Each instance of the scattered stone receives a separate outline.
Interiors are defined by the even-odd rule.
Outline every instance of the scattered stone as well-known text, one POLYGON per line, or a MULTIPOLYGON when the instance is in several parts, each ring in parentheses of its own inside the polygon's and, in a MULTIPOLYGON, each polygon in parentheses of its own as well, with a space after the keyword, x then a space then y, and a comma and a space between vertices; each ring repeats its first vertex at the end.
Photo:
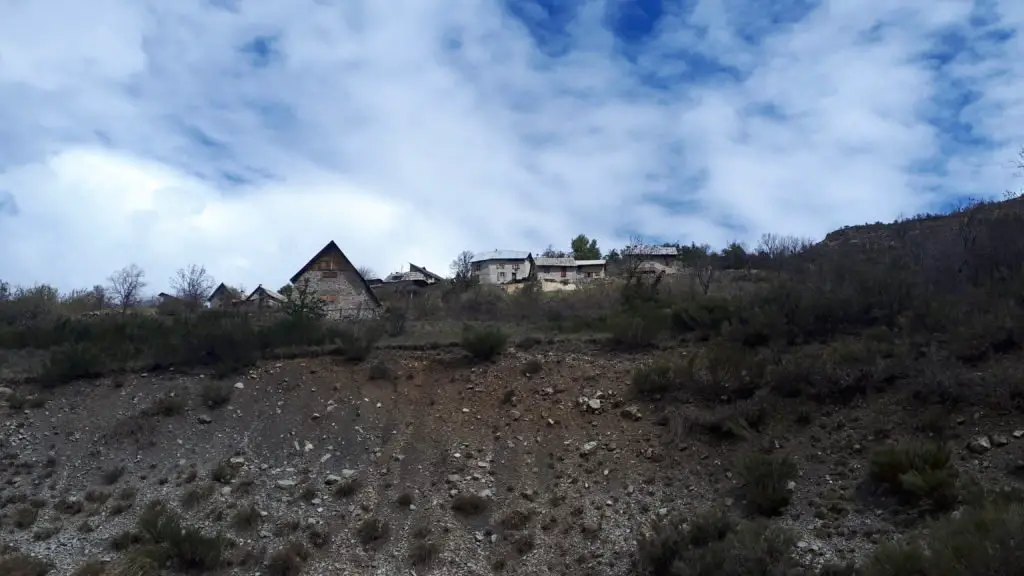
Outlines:
POLYGON ((340 476, 332 474, 325 477, 325 484, 331 486, 329 485, 334 485, 339 483, 343 480, 340 476))
POLYGON ((596 412, 600 410, 602 405, 601 400, 595 399, 590 399, 587 403, 587 407, 591 410, 596 412))
POLYGON ((968 444, 968 450, 976 454, 982 454, 988 451, 993 447, 988 436, 980 436, 971 440, 968 444))
POLYGON ((996 447, 1002 447, 1007 445, 1011 442, 1008 437, 1002 434, 992 434, 992 444, 996 447))
POLYGON ((346 479, 351 478, 356 475, 356 471, 355 470, 347 469, 342 469, 341 474, 342 478, 346 479))
POLYGON ((244 389, 244 383, 242 382, 237 382, 234 384, 234 388, 240 390, 244 389))
POLYGON ((598 446, 598 442, 594 441, 591 441, 586 443, 582 446, 580 454, 586 456, 592 453, 598 446))
POLYGON ((13 390, 11 388, 5 387, 0 387, 0 399, 6 398, 11 395, 13 394, 13 390))
POLYGON ((277 487, 283 489, 290 489, 296 486, 296 481, 291 479, 283 479, 276 482, 277 487))
POLYGON ((1024 430, 1015 430, 1012 434, 1013 438, 1018 439, 1024 438, 1024 430))
POLYGON ((315 413, 311 415, 311 420, 317 420, 321 418, 321 416, 319 413, 315 413))
POLYGON ((198 423, 203 424, 208 424, 212 423, 212 419, 210 416, 203 414, 204 415, 199 415, 197 418, 198 423))

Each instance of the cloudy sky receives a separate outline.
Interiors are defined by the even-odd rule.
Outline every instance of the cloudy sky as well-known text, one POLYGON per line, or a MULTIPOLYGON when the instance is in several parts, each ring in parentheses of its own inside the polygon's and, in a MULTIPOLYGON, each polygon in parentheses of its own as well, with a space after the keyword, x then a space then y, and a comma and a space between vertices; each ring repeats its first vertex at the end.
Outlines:
POLYGON ((175 269, 193 262, 204 264, 218 279, 252 288, 262 282, 277 288, 327 241, 336 240, 353 261, 386 275, 412 261, 444 273, 459 250, 540 249, 584 232, 609 249, 635 233, 656 241, 753 242, 765 231, 820 238, 833 228, 935 209, 964 196, 998 196, 1023 184, 1014 175, 1015 150, 1024 142, 1024 3, 1018 0, 690 0, 402 0, 5 0, 0 25, 0 278, 22 284, 51 283, 65 289, 101 284, 111 271, 133 262, 146 269, 152 291, 164 289, 175 269))

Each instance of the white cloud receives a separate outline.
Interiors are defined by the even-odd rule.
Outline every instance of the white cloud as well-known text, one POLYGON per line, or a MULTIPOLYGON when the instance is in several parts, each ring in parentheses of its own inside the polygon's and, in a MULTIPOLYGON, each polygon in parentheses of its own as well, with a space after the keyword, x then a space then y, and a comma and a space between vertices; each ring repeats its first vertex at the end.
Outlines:
MULTIPOLYGON (((702 0, 691 12, 666 14, 643 46, 622 47, 606 27, 629 2, 582 2, 554 51, 535 43, 526 24, 501 10, 498 2, 423 0, 395 5, 380 2, 240 1, 237 14, 201 0, 180 2, 21 0, 0 19, 0 192, 14 196, 18 211, 0 211, 0 276, 20 283, 49 282, 66 289, 102 282, 109 272, 132 261, 147 269, 155 290, 180 266, 199 261, 227 282, 278 286, 328 240, 335 239, 353 260, 385 274, 411 261, 442 271, 460 249, 537 249, 586 232, 608 249, 635 231, 653 238, 716 243, 772 231, 819 237, 836 227, 926 210, 956 194, 997 194, 1014 185, 1010 162, 1024 121, 1024 44, 1013 35, 1024 27, 1024 7, 1006 0, 976 6, 961 0, 831 1, 797 18, 773 7, 779 26, 766 29, 762 2, 702 0), (954 30, 964 35, 966 49, 941 68, 923 58, 954 30), (261 34, 274 50, 267 67, 253 68, 256 57, 239 52, 261 34), (960 113, 957 86, 975 89, 974 101, 960 113), (973 141, 964 144, 965 124, 973 124, 973 141), (727 68, 710 74, 708 59, 727 68)), ((529 16, 535 30, 546 14, 536 9, 529 16)))

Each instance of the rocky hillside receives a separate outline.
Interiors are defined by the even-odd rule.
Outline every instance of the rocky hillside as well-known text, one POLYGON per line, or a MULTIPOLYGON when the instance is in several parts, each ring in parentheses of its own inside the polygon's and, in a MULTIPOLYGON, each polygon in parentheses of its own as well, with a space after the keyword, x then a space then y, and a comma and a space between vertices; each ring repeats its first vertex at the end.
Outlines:
MULTIPOLYGON (((55 574, 146 574, 152 567, 131 554, 162 538, 161 512, 198 531, 163 562, 186 571, 210 563, 208 534, 223 534, 214 544, 226 557, 215 572, 225 574, 436 574, 623 575, 633 573, 638 538, 660 519, 716 507, 745 513, 739 462, 748 454, 785 453, 798 462, 798 473, 788 486, 793 501, 776 523, 794 530, 798 557, 809 566, 862 557, 876 544, 900 532, 901 515, 864 498, 861 487, 871 449, 920 429, 923 416, 882 393, 839 409, 754 397, 729 409, 760 412, 756 422, 735 433, 696 424, 717 416, 696 405, 665 406, 635 400, 630 376, 648 357, 611 353, 591 344, 565 343, 509 351, 494 363, 468 364, 458 351, 378 351, 372 362, 354 365, 327 358, 263 363, 243 377, 223 380, 193 376, 139 374, 72 384, 51 393, 25 386, 1 391, 7 406, 0 408, 0 513, 5 544, 53 565, 55 574)), ((947 431, 958 467, 985 486, 1007 482, 1006 472, 1024 460, 1024 418, 1017 414, 975 410, 953 416, 947 431)))

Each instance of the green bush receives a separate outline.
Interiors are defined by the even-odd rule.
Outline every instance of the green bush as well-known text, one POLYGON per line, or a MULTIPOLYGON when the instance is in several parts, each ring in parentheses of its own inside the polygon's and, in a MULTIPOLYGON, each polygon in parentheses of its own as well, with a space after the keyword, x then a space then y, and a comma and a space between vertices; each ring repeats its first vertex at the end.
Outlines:
POLYGON ((671 310, 671 322, 673 331, 679 334, 688 334, 692 333, 703 339, 718 335, 724 326, 736 320, 737 314, 733 307, 735 303, 729 299, 713 297, 704 297, 677 305, 671 310))
POLYGON ((886 487, 895 495, 910 503, 926 502, 938 509, 945 510, 954 507, 959 500, 958 485, 958 471, 952 462, 951 452, 947 445, 931 442, 904 442, 885 446, 874 451, 869 462, 869 479, 879 485, 886 487))
POLYGON ((228 543, 227 539, 221 535, 207 536, 198 528, 183 524, 179 516, 161 502, 151 502, 140 515, 137 521, 137 528, 146 545, 145 554, 159 565, 172 564, 177 570, 200 572, 217 570, 224 564, 224 553, 228 543))
POLYGON ((493 326, 479 326, 465 325, 462 332, 461 347, 475 359, 483 361, 494 359, 505 351, 509 338, 507 333, 499 327, 493 326))
POLYGON ((668 322, 667 314, 655 304, 638 304, 612 314, 608 317, 607 324, 609 335, 608 343, 612 348, 628 351, 642 350, 655 346, 667 328, 668 322))
POLYGON ((787 456, 775 456, 759 454, 751 454, 742 457, 738 463, 737 470, 738 476, 742 482, 742 492, 747 506, 753 513, 764 516, 775 516, 781 513, 789 504, 792 498, 792 491, 788 484, 796 479, 798 472, 796 462, 787 456))
POLYGON ((95 346, 87 344, 69 344, 53 349, 40 377, 41 384, 50 387, 81 379, 95 378, 103 375, 107 368, 104 358, 95 346))
POLYGON ((674 364, 663 361, 655 361, 638 366, 634 369, 632 377, 632 388, 637 395, 642 397, 667 394, 676 388, 676 377, 677 369, 674 364))

